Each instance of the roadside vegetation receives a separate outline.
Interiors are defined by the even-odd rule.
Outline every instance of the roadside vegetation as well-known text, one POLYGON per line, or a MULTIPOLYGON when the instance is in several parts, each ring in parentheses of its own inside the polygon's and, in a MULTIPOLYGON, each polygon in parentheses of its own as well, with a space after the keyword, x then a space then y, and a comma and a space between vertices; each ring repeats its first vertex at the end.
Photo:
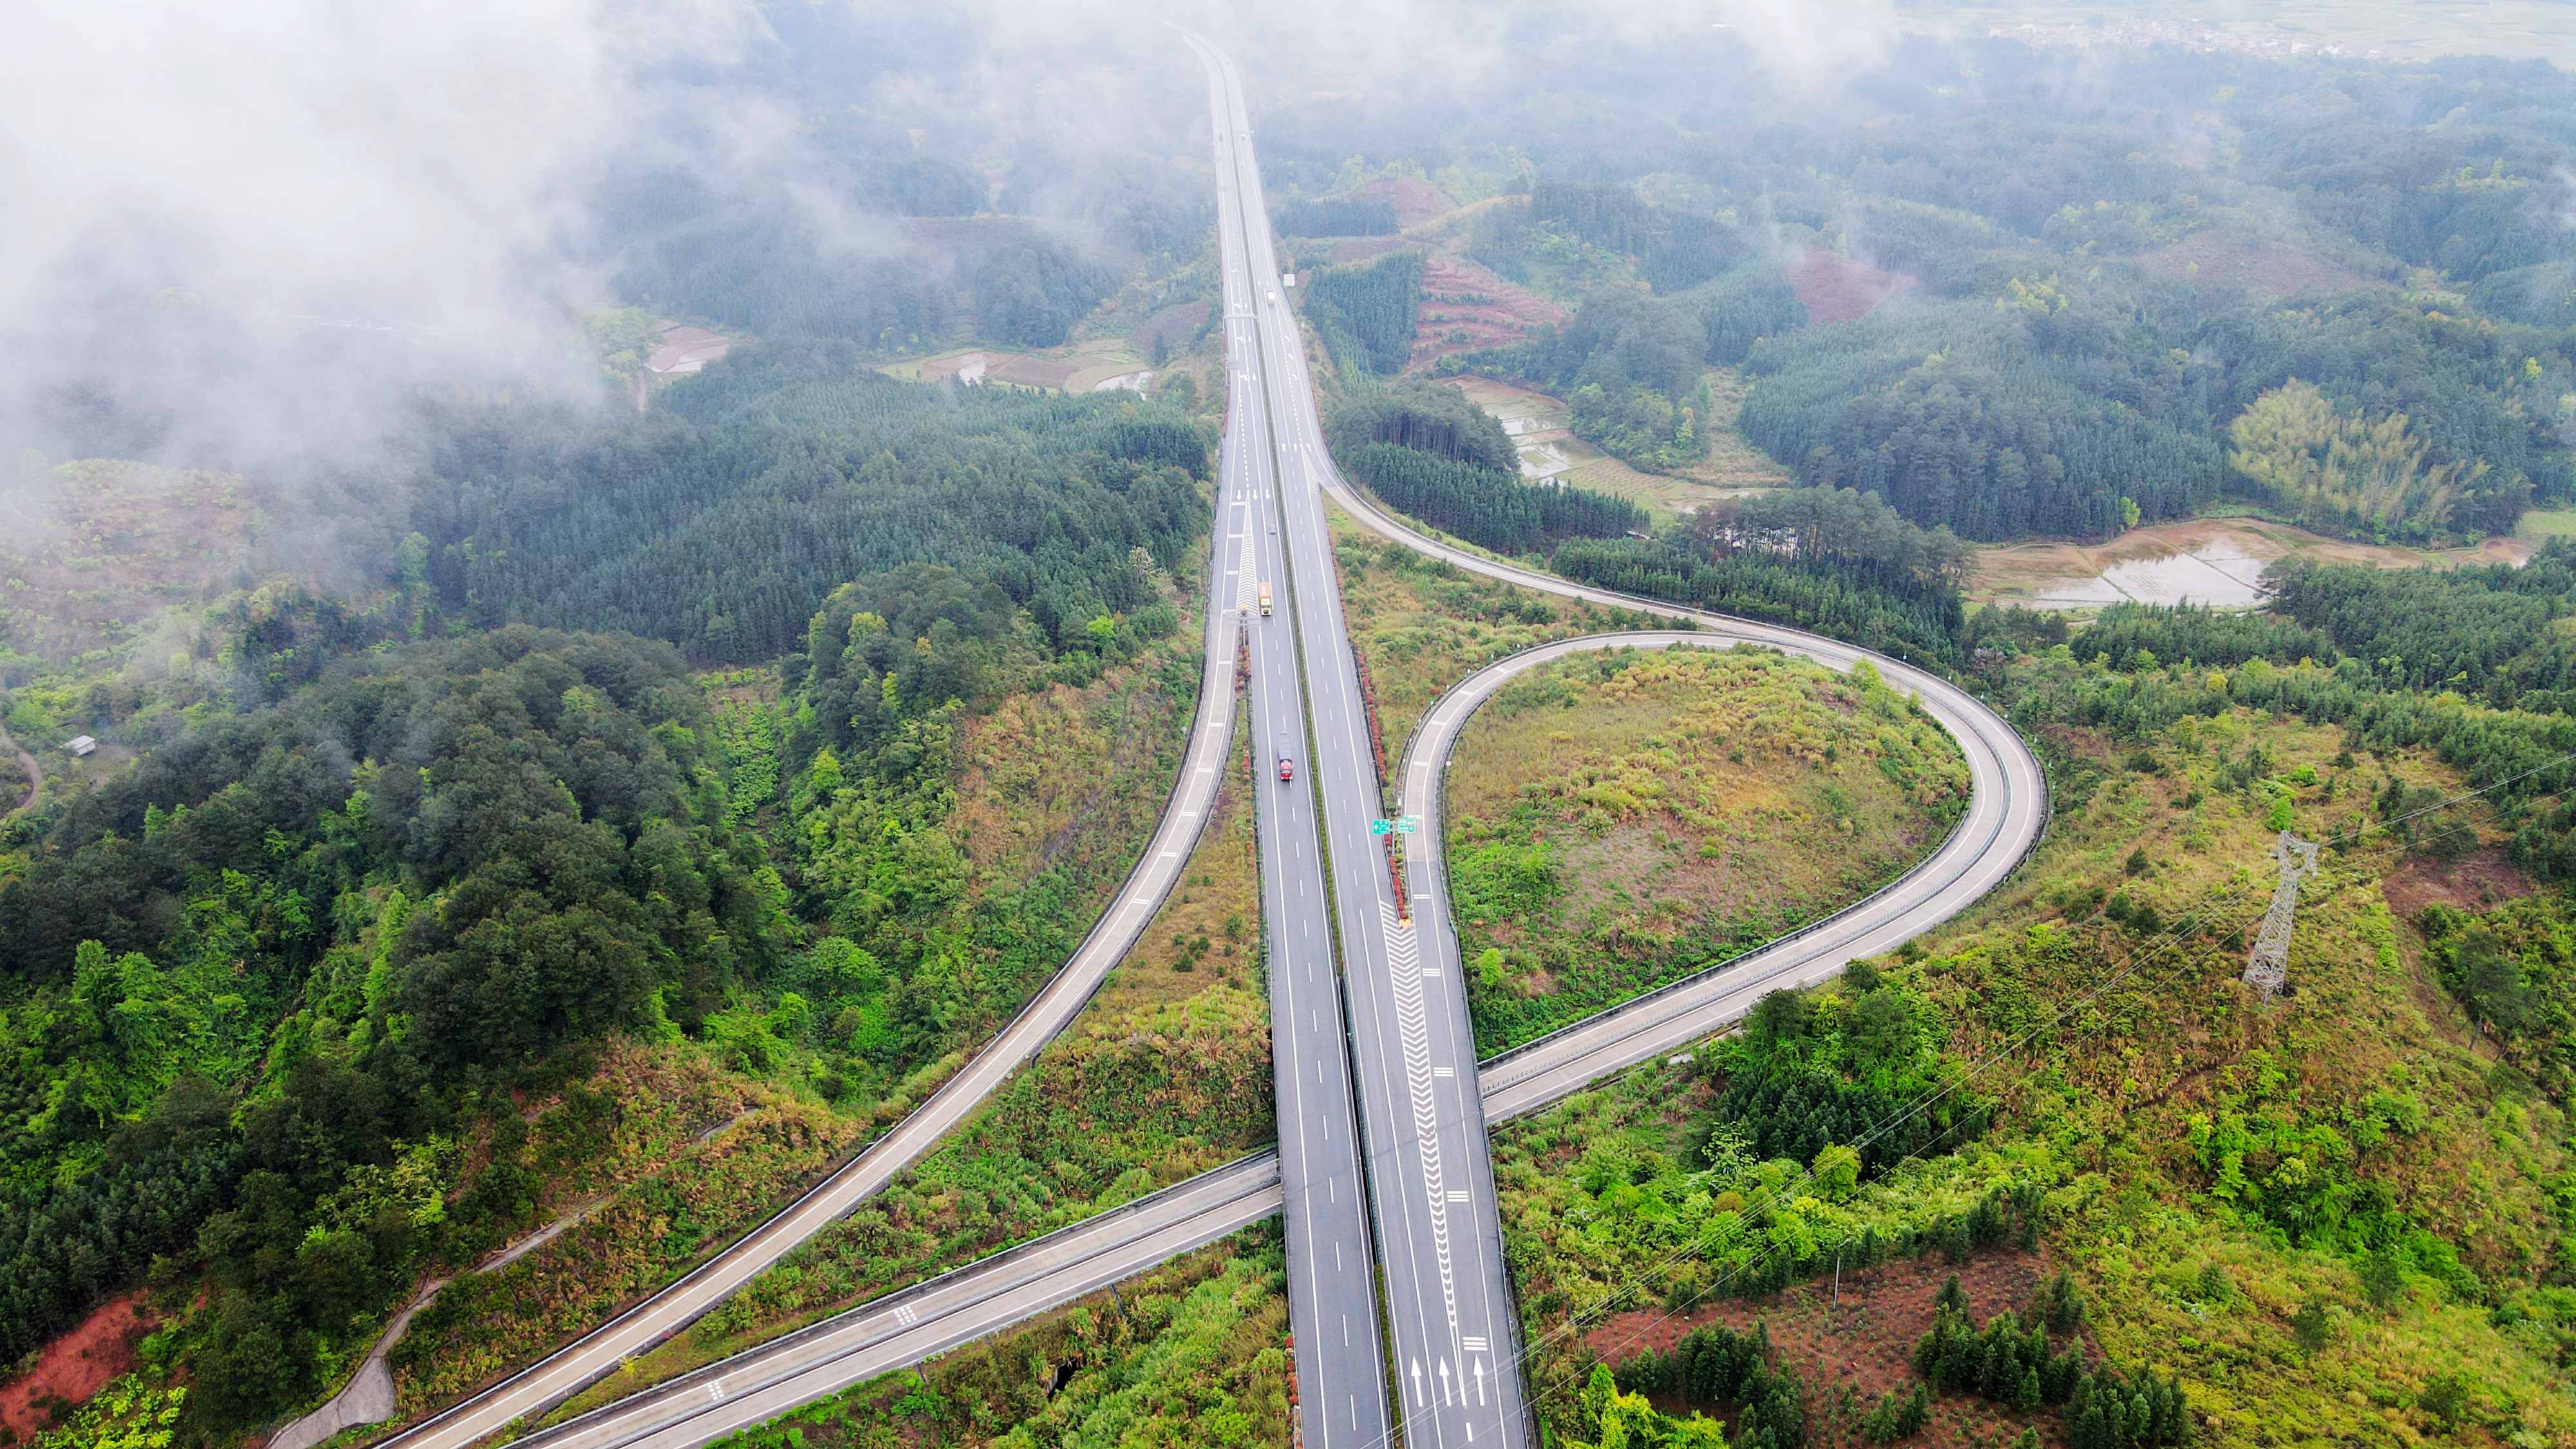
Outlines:
POLYGON ((769 1424, 720 1441, 720 1449, 851 1449, 895 1443, 934 1449, 1214 1445, 1285 1449, 1293 1437, 1284 1250, 1274 1228, 1265 1224, 1019 1328, 855 1388, 769 1424))
POLYGON ((1842 908, 1936 848, 1967 801, 1966 769, 1948 735, 1869 672, 1849 676, 1767 651, 1678 649, 1587 654, 1546 666, 1510 683, 1478 712, 1458 742, 1446 787, 1448 873, 1478 1050, 1489 1055, 1721 961, 1842 908))
POLYGON ((1467 573, 1364 529, 1328 503, 1327 510, 1348 624, 1387 760, 1399 758, 1425 710, 1447 688, 1491 662, 1538 643, 1635 623, 1628 613, 1555 598, 1467 573))
MULTIPOLYGON (((394 1365, 407 1409, 466 1388, 668 1278, 909 1109, 1064 959, 1159 814, 1197 686, 1186 532, 1206 512, 1188 467, 1041 451, 1086 418, 1121 427, 1118 403, 998 403, 1031 425, 1022 465, 1173 491, 1171 510, 1114 513, 1135 532, 1092 535, 1104 558, 1002 550, 870 576, 835 596, 781 667, 693 682, 671 646, 625 636, 472 629, 441 592, 439 555, 416 536, 396 552, 396 585, 359 606, 286 582, 195 612, 179 669, 141 672, 132 646, 16 692, 14 711, 155 748, 68 791, 24 826, 0 899, 7 1130, 0 1142, 0 1346, 13 1361, 151 1268, 159 1361, 189 1376, 186 1434, 218 1441, 335 1388, 423 1277, 451 1275, 550 1223, 564 1231, 503 1270, 457 1277, 415 1321, 394 1365), (1025 607, 991 580, 1038 584, 1025 607)), ((510 608, 497 575, 477 585, 480 607, 510 608)), ((655 616, 689 644, 714 643, 677 614, 655 616)), ((1140 433, 1196 448, 1194 430, 1140 433)), ((763 447, 757 426, 722 446, 763 447)))
MULTIPOLYGON (((1597 32, 1501 51, 1477 88, 1281 98, 1260 137, 1287 224, 1346 239, 1298 248, 1298 298, 1344 384, 1331 444, 1354 479, 1434 529, 1594 585, 1821 630, 1962 677, 2044 752, 2056 818, 2032 863, 1964 917, 1824 989, 1767 1000, 1743 1029, 1495 1133, 1510 1252, 1551 1440, 1592 1449, 1655 1444, 2576 1443, 2576 1177, 2567 1116, 2576 1075, 2576 565, 2571 516, 2576 81, 2538 65, 2043 50, 1999 39, 1903 46, 1817 107, 1714 27, 1664 44, 1597 32), (1961 603, 1969 540, 2100 539, 2217 509, 2423 547, 2515 531, 2541 546, 2525 569, 2281 568, 2261 614, 2114 607, 2090 625, 1961 603), (1405 372, 1508 378, 1561 399, 1564 428, 1635 475, 1797 486, 1634 498, 1525 480, 1513 439, 1446 385, 1405 372), (2283 830, 2323 843, 2278 1001, 2239 983, 2283 830)), ((234 1446, 329 1394, 428 1279, 452 1278, 394 1356, 406 1414, 468 1389, 666 1281, 912 1109, 1018 1008, 1093 922, 1165 798, 1194 696, 1219 320, 1201 159, 1095 155, 982 120, 971 26, 875 27, 773 6, 773 44, 725 75, 786 118, 787 172, 708 180, 730 127, 657 127, 560 197, 579 261, 615 296, 588 343, 622 379, 672 315, 727 329, 727 358, 632 403, 465 377, 401 399, 357 453, 239 474, 194 420, 24 348, 38 444, 10 463, 26 527, 0 544, 0 718, 47 778, 0 832, 0 1367, 40 1395, 48 1345, 122 1371, 41 1445, 234 1446), (980 345, 1040 349, 1125 336, 1153 395, 1069 396, 897 382, 877 365, 980 345)), ((1957 758, 1885 690, 1755 655, 1587 659, 1516 686, 1477 723, 1454 781, 1452 863, 1486 1049, 1535 1034, 1829 910, 1916 859, 1959 808, 1957 758)), ((1084 1017, 915 1172, 615 1384, 662 1375, 1215 1165, 1274 1136, 1248 819, 1233 785, 1180 890, 1084 1017)), ((1262 1231, 746 1440, 758 1444, 1282 1443, 1289 1417, 1279 1247, 1262 1231)), ((1517 648, 1639 620, 1468 577, 1333 523, 1382 768, 1441 689, 1517 648)), ((180 268, 93 318, 137 359, 222 314, 180 268)))
POLYGON ((930 1275, 1095 1214, 1264 1146, 1275 1139, 1266 988, 1263 975, 1246 756, 1239 750, 1206 831, 1185 866, 1181 884, 1076 1020, 927 1159, 694 1325, 570 1402, 556 1417, 581 1411, 930 1275))
MULTIPOLYGON (((1934 1336, 1923 1368, 1794 1352, 1820 1442, 1977 1442, 2030 1429, 2052 1443, 2128 1443, 2043 1362, 2073 1352, 2094 1374, 2115 1365, 2134 1401, 2142 1372, 2178 1389, 2196 1433, 2223 1442, 2347 1442, 2457 1434, 2545 1444, 2576 1431, 2560 1361, 2569 1329, 2566 1105, 2548 1024, 2566 972, 2554 803, 2513 808, 2514 785, 2458 808, 2405 819, 2503 771, 2496 757, 2541 720, 2376 690, 2333 645, 2282 621, 2127 608, 2058 648, 2021 651, 1991 681, 2049 752, 2057 818, 2032 866, 1960 921, 1826 990, 1768 1001, 1743 1033, 1678 1066, 1655 1066, 1496 1133, 1497 1170, 1528 1334, 1544 1344, 1546 1410, 1574 1438, 1592 1356, 1623 1366, 1676 1325, 1796 1320, 1801 1343, 1934 1336), (1987 1263, 2031 1263, 2087 1304, 2080 1335, 2053 1334, 2026 1367, 2037 1393, 1957 1367, 1943 1344, 2037 1310, 2028 1285, 1968 1309, 1925 1302, 1928 1272, 1982 1273, 1987 1263), (2275 876, 2265 850, 2283 827, 2329 842, 2324 872, 2301 893, 2288 997, 2264 1003, 2236 980, 2275 876), (1913 1081, 1855 1038, 1867 1022, 1906 1022, 1919 1045, 1913 1081), (1750 1186, 1726 1182, 1727 1143, 1754 1159, 1750 1186), (2189 709, 2139 708, 2188 680, 2189 709)), ((2352 570, 2325 580, 2347 594, 2381 581, 2352 570)))

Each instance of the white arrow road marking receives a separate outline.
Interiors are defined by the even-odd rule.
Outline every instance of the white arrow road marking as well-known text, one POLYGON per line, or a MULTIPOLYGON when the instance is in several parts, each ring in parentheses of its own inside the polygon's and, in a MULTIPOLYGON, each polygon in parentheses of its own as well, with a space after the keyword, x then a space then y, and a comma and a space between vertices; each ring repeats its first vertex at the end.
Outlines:
POLYGON ((1418 1358, 1411 1362, 1410 1369, 1417 1404, 1423 1402, 1422 1389, 1422 1370, 1418 1358))
POLYGON ((1485 1371, 1480 1359, 1474 1364, 1474 1368, 1477 1390, 1477 1399, 1480 1406, 1487 1403, 1487 1399, 1485 1387, 1485 1371))
POLYGON ((1439 1362, 1438 1371, 1442 1387, 1442 1401, 1444 1406, 1454 1403, 1452 1391, 1450 1365, 1445 1358, 1439 1362))

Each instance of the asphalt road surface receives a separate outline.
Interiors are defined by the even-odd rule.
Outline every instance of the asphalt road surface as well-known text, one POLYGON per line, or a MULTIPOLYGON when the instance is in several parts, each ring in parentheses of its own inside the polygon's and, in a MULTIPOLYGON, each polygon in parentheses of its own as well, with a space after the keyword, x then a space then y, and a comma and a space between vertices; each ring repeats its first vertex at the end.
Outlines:
POLYGON ((1226 603, 1247 590, 1248 511, 1221 496, 1210 563, 1202 681, 1182 770, 1156 832, 1120 889, 1072 957, 1004 1029, 917 1109, 815 1188, 687 1275, 543 1360, 380 1442, 403 1449, 462 1449, 557 1403, 684 1328, 917 1162, 1074 1017, 1137 939, 1177 880, 1209 812, 1229 751, 1241 615, 1226 603))
POLYGON ((1127 1278, 1282 1211, 1278 1156, 1264 1152, 933 1279, 923 1282, 514 1442, 521 1449, 626 1449, 630 1446, 700 1446, 880 1375, 915 1363, 1127 1278))
MULTIPOLYGON (((1104 1282, 1217 1240, 1278 1210, 1278 1158, 1263 1153, 835 1318, 524 1441, 548 1449, 622 1449, 626 1445, 694 1446, 1097 1290, 1104 1282), (720 1401, 707 1392, 708 1381, 742 1389, 720 1401)), ((1624 1069, 1696 1043, 1722 1030, 1770 991, 1829 978, 1851 959, 1881 953, 1947 920, 2005 876, 2035 842, 2046 814, 2037 778, 2008 726, 1971 699, 1930 692, 1919 696, 1970 757, 1974 796, 1965 817, 1940 849, 1890 886, 1807 930, 1490 1060, 1478 1072, 1484 1115, 1495 1122, 1538 1109, 1624 1069)), ((1703 629, 1598 635, 1552 643, 1501 660, 1456 685, 1429 713, 1402 767, 1407 784, 1437 782, 1471 711, 1516 676, 1574 652, 1625 647, 1720 647, 1756 642, 1844 668, 1861 652, 1829 640, 1718 620, 1703 629)), ((1441 884, 1428 854, 1413 866, 1413 879, 1437 895, 1441 884)), ((1426 825, 1414 842, 1437 841, 1426 825)), ((1884 674, 1894 663, 1871 656, 1884 674)))
MULTIPOLYGON (((1248 628, 1281 1129, 1295 1162, 1223 1171, 1274 1171, 1286 1214, 1303 1428, 1316 1444, 1373 1445, 1387 1436, 1367 1229, 1347 1158, 1353 1076, 1358 1080, 1404 1432, 1445 1449, 1527 1442, 1484 1127, 1721 1029, 1768 991, 1828 978, 1851 959, 1888 950, 1976 901, 2021 860, 2046 820, 2037 762, 2003 720, 1946 681, 1835 641, 1580 586, 1423 536, 1372 506, 1334 472, 1324 452, 1298 329, 1278 282, 1239 83, 1225 57, 1193 39, 1211 68, 1226 275, 1231 407, 1212 562, 1205 682, 1188 763, 1166 819, 1116 905, 1063 973, 969 1068, 860 1159, 702 1270, 532 1370, 389 1442, 460 1447, 563 1397, 690 1321, 913 1161, 1067 1021, 1132 942, 1176 877, 1226 763, 1237 627, 1248 628), (1889 683, 1918 697, 1967 752, 1975 791, 1967 819, 1942 850, 1893 887, 1800 935, 1476 1067, 1438 864, 1438 776, 1464 718, 1510 675, 1579 648, 1756 642, 1845 667, 1868 656, 1889 683), (1398 902, 1373 821, 1382 808, 1321 509, 1327 493, 1369 528, 1474 573, 1696 624, 1692 632, 1566 640, 1501 662, 1462 684, 1436 707, 1402 772, 1403 810, 1423 822, 1404 842, 1410 901, 1398 902), (1328 954, 1322 844, 1327 846, 1352 1009, 1347 1049, 1328 954), (1257 580, 1271 580, 1281 613, 1265 622, 1249 604, 1257 580), (1269 773, 1282 754, 1295 760, 1299 779, 1283 788, 1269 773)), ((695 1446, 1062 1303, 1267 1215, 1261 1196, 1193 1197, 1209 1180, 1196 1178, 1163 1196, 1065 1231, 1066 1262, 1009 1254, 940 1279, 942 1297, 915 1302, 898 1295, 805 1331, 687 1379, 545 1433, 544 1444, 695 1446)))
MULTIPOLYGON (((1314 775, 1330 863, 1365 1138, 1368 1185, 1392 1342, 1398 1421, 1407 1443, 1422 1449, 1522 1449, 1530 1437, 1511 1346, 1513 1318, 1481 1110, 1474 1098, 1474 1049, 1459 981, 1424 958, 1417 932, 1390 874, 1381 785, 1341 601, 1322 498, 1330 468, 1306 363, 1303 334, 1282 292, 1239 78, 1230 60, 1203 42, 1198 47, 1219 83, 1220 230, 1262 283, 1256 290, 1264 385, 1279 458, 1279 494, 1314 723, 1314 775)), ((1332 1303, 1325 1311, 1347 1317, 1374 1305, 1364 1300, 1332 1303)), ((1311 1393, 1300 1422, 1311 1440, 1320 1426, 1311 1393)))
POLYGON ((1256 808, 1295 1380, 1306 1443, 1316 1449, 1383 1444, 1388 1428, 1382 1348, 1343 999, 1339 986, 1316 782, 1331 780, 1329 752, 1338 720, 1300 658, 1314 649, 1318 596, 1333 600, 1332 627, 1339 638, 1338 595, 1330 579, 1287 564, 1283 546, 1275 381, 1267 345, 1279 320, 1262 312, 1277 280, 1246 246, 1245 213, 1259 214, 1259 192, 1238 193, 1239 107, 1231 105, 1212 51, 1200 48, 1210 65, 1210 95, 1218 180, 1229 399, 1224 454, 1229 503, 1246 517, 1244 577, 1271 582, 1275 613, 1247 609, 1256 808), (1315 736, 1308 729, 1308 689, 1316 687, 1315 736))

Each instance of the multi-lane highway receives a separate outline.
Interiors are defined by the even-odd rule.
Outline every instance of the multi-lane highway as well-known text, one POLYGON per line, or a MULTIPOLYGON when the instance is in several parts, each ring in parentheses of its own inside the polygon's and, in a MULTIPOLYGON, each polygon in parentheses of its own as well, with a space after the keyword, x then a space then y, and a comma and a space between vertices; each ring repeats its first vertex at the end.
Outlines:
POLYGON ((1303 1430, 1315 1444, 1383 1444, 1389 1432, 1369 1247, 1383 1251, 1402 1432, 1445 1448, 1526 1442, 1483 1124, 1541 1106, 1617 1070, 1722 1030, 1768 991, 1821 979, 1946 920, 2002 879, 2036 840, 2047 810, 2038 764, 2003 720, 1945 680, 1831 640, 1577 585, 1430 539, 1377 509, 1339 477, 1326 457, 1293 311, 1281 298, 1240 85, 1229 60, 1193 38, 1210 69, 1225 276, 1230 408, 1210 580, 1206 673, 1189 759, 1162 827, 1110 914, 1056 981, 968 1069, 868 1154, 697 1274, 537 1367, 395 1441, 462 1446, 564 1395, 687 1322, 907 1165, 1066 1022, 1140 930, 1179 869, 1225 765, 1238 629, 1254 657, 1252 710, 1283 1155, 1251 1160, 862 1308, 536 1436, 549 1449, 698 1445, 1019 1320, 1285 1209, 1303 1430), (1863 657, 1925 706, 1967 753, 1974 793, 1967 819, 1939 852, 1886 890, 1797 936, 1475 1067, 1438 856, 1438 781, 1460 726, 1510 676, 1580 648, 1758 643, 1846 668, 1863 657), (1403 811, 1425 822, 1405 843, 1409 901, 1398 901, 1371 821, 1382 808, 1323 518, 1328 493, 1366 527, 1477 574, 1686 622, 1692 631, 1567 640, 1500 662, 1454 688, 1427 717, 1400 774, 1403 811), (1358 1082, 1375 1222, 1360 1215, 1351 1083, 1358 1082), (1352 1010, 1346 1025, 1331 966, 1331 930, 1343 950, 1352 1010), (1271 581, 1281 612, 1266 620, 1251 607, 1257 582, 1271 581), (1281 756, 1298 767, 1293 783, 1270 777, 1281 756))
POLYGON ((514 1441, 516 1449, 695 1449, 830 1394, 922 1360, 1128 1278, 1282 1211, 1278 1155, 1264 1152, 783 1336, 769 1343, 514 1441))
MULTIPOLYGON (((1095 1291, 1105 1280, 1212 1242, 1278 1209, 1278 1158, 1264 1153, 828 1321, 525 1441, 533 1449, 676 1449, 708 1443, 727 1432, 1095 1291), (709 1396, 708 1385, 730 1386, 723 1402, 709 1396), (763 1400, 732 1396, 757 1385, 763 1400)), ((2007 874, 2035 842, 2045 818, 2045 801, 2031 758, 2002 719, 1945 683, 1933 680, 1916 695, 1960 744, 1970 763, 1973 795, 1967 814, 1941 848, 1890 886, 1800 933, 1492 1059, 1479 1068, 1477 1089, 1486 1118, 1497 1122, 1538 1109, 1614 1073, 1720 1032, 1769 991, 1828 979, 1852 959, 1882 953, 1950 918, 2007 874)), ((1501 660, 1454 686, 1429 712, 1401 768, 1416 812, 1437 815, 1437 785, 1471 712, 1512 678, 1578 651, 1628 647, 1777 647, 1840 668, 1866 656, 1900 688, 1917 684, 1893 662, 1814 636, 1712 617, 1699 629, 1596 635, 1550 643, 1501 660)), ((1440 898, 1436 852, 1422 854, 1411 879, 1440 898)), ((1428 828, 1415 841, 1437 842, 1428 828)))
POLYGON ((1295 545, 1295 528, 1283 532, 1281 468, 1271 342, 1279 334, 1274 273, 1248 243, 1239 217, 1260 207, 1258 189, 1244 194, 1233 158, 1242 141, 1240 110, 1230 104, 1211 50, 1209 80, 1220 212, 1236 220, 1220 227, 1229 401, 1223 458, 1233 503, 1245 518, 1243 578, 1269 583, 1274 611, 1255 611, 1256 582, 1245 589, 1251 655, 1250 710, 1256 769, 1256 809, 1294 1363, 1306 1441, 1314 1449, 1382 1444, 1388 1431, 1382 1347, 1344 1007, 1335 961, 1332 908, 1316 781, 1323 781, 1328 802, 1345 707, 1333 701, 1310 668, 1320 598, 1330 598, 1332 637, 1340 638, 1337 590, 1301 557, 1291 568, 1283 544, 1295 545))
POLYGON ((1887 658, 1819 637, 1745 621, 1709 618, 1697 629, 1586 636, 1538 646, 1462 681, 1429 711, 1406 764, 1405 806, 1427 822, 1412 851, 1414 887, 1425 896, 1426 937, 1453 975, 1458 961, 1437 841, 1441 776, 1465 719, 1512 676, 1575 652, 1624 647, 1768 647, 1844 670, 1866 658, 1890 686, 1909 694, 1958 742, 1970 773, 1972 795, 1964 817, 1941 847, 1898 879, 1858 903, 1761 949, 1489 1059, 1479 1068, 1480 1096, 1488 1119, 1515 1117, 1578 1091, 1612 1070, 1695 1044, 1734 1023, 1765 993, 1827 981, 1851 961, 1888 952, 1964 910, 2001 883, 2036 844, 2048 818, 2044 776, 2025 743, 1998 715, 1950 683, 1887 658))
MULTIPOLYGON (((1221 200, 1218 225, 1229 254, 1245 256, 1256 280, 1258 348, 1253 370, 1277 444, 1279 500, 1314 723, 1313 776, 1323 812, 1366 1143, 1368 1188, 1391 1333, 1399 1419, 1407 1442, 1429 1449, 1519 1449, 1529 1436, 1511 1346, 1512 1316, 1482 1118, 1473 1090, 1474 1051, 1459 981, 1424 958, 1416 925, 1388 870, 1387 836, 1372 832, 1384 800, 1342 605, 1323 501, 1329 464, 1296 316, 1285 299, 1250 139, 1249 111, 1232 60, 1200 42, 1214 88, 1221 200)), ((1344 1317, 1374 1307, 1374 1294, 1324 1308, 1344 1317)), ((1319 1426, 1310 1397, 1301 1424, 1311 1438, 1319 1426)), ((1294 1129, 1283 1104, 1282 1138, 1294 1129)))

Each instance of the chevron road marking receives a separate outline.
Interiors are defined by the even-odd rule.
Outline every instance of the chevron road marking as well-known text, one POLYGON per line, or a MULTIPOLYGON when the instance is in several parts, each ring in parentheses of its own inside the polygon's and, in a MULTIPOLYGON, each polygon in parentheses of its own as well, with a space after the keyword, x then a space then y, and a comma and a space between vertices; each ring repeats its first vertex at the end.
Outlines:
POLYGON ((1454 1332, 1458 1317, 1448 1214, 1451 1197, 1444 1189, 1444 1173, 1433 1084, 1434 1080, 1417 942, 1412 933, 1396 931, 1393 909, 1381 900, 1378 909, 1385 936, 1401 1053, 1410 1102, 1416 1146, 1424 1176, 1428 1215, 1445 1314, 1454 1332))

